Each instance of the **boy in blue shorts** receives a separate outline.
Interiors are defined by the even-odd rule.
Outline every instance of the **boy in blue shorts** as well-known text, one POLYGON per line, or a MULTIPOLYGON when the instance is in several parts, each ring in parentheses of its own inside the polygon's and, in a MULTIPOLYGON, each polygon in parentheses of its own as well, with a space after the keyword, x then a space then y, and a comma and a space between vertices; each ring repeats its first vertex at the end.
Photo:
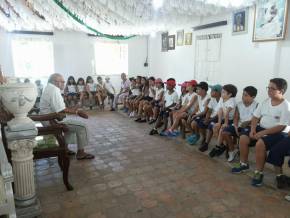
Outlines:
POLYGON ((221 95, 222 86, 218 84, 217 84, 211 87, 211 98, 207 106, 207 112, 205 118, 201 119, 197 124, 199 129, 199 132, 203 139, 202 145, 198 149, 202 152, 208 150, 208 145, 212 137, 213 133, 213 127, 215 123, 216 123, 218 119, 217 117, 218 105, 221 95))
POLYGON ((251 123, 251 127, 249 132, 245 132, 244 134, 240 136, 240 166, 232 168, 232 173, 240 173, 249 169, 248 159, 249 147, 248 149, 251 140, 257 141, 255 145, 256 169, 252 181, 252 185, 258 187, 262 185, 263 181, 263 171, 266 159, 266 151, 271 149, 274 145, 278 143, 282 140, 287 136, 287 128, 286 128, 289 124, 290 109, 290 105, 288 101, 283 96, 287 89, 287 83, 285 79, 279 78, 275 78, 270 80, 270 82, 267 88, 269 98, 262 102, 255 111, 251 123))
POLYGON ((238 151, 239 150, 235 149, 235 145, 234 140, 238 138, 240 134, 243 134, 246 130, 246 132, 249 130, 252 117, 254 112, 257 107, 258 103, 254 100, 257 94, 257 90, 254 86, 249 86, 244 88, 242 97, 242 101, 238 102, 235 110, 234 119, 233 125, 231 125, 223 130, 222 133, 222 141, 226 141, 226 144, 228 148, 229 153, 228 162, 229 162, 233 161, 238 151))

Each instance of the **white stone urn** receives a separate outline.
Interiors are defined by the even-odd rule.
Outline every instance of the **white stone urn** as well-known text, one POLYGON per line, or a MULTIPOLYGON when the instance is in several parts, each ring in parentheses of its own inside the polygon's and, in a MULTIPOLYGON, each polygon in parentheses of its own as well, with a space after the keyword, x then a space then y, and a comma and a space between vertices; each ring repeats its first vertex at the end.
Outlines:
POLYGON ((8 122, 7 124, 10 131, 19 131, 33 129, 35 128, 35 124, 31 119, 27 117, 27 114, 31 109, 35 103, 37 95, 37 90, 35 85, 31 83, 17 83, 11 84, 7 83, 9 84, 0 85, 0 99, 7 110, 13 114, 15 118, 8 122))

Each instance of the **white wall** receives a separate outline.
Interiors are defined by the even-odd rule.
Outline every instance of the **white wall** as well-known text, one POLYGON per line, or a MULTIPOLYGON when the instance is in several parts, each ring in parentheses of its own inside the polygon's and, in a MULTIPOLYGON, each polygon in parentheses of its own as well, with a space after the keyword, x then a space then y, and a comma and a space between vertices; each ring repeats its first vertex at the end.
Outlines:
MULTIPOLYGON (((156 38, 150 38, 149 47, 149 52, 150 66, 149 70, 150 74, 165 79, 169 77, 175 77, 180 82, 186 80, 193 79, 194 75, 195 45, 195 36, 200 35, 214 33, 222 33, 221 58, 221 71, 217 78, 220 78, 215 82, 220 84, 233 83, 241 90, 248 85, 254 85, 259 91, 257 99, 260 100, 266 97, 266 87, 270 78, 277 77, 282 77, 290 82, 290 40, 288 34, 286 40, 277 42, 252 42, 252 38, 254 14, 254 10, 251 8, 249 15, 249 25, 247 34, 233 36, 231 32, 231 23, 232 15, 230 14, 218 17, 212 17, 204 20, 201 24, 224 20, 228 20, 228 25, 199 31, 193 31, 193 45, 189 46, 176 46, 175 49, 167 52, 161 52, 161 36, 159 33, 156 38)), ((286 96, 290 101, 290 90, 287 90, 286 96)), ((176 31, 169 31, 169 34, 176 34, 176 31)), ((191 29, 185 29, 185 32, 189 32, 191 29)), ((290 27, 290 22, 288 22, 288 30, 290 27)), ((240 97, 241 92, 237 93, 240 97)))
MULTIPOLYGON (((92 75, 94 71, 92 63, 94 59, 94 42, 97 40, 104 40, 92 37, 88 37, 85 33, 77 32, 67 32, 55 31, 53 36, 23 35, 8 33, 0 30, 0 64, 5 74, 10 76, 14 76, 13 60, 12 58, 11 41, 14 37, 20 37, 47 38, 52 40, 54 49, 54 71, 57 73, 61 73, 66 79, 70 74, 77 78, 92 75)), ((146 59, 147 41, 147 37, 136 37, 131 39, 117 42, 115 41, 110 41, 116 43, 128 43, 128 73, 133 75, 138 74, 145 75, 148 73, 148 69, 143 66, 146 59)), ((120 86, 120 75, 112 75, 111 80, 117 88, 120 86)))

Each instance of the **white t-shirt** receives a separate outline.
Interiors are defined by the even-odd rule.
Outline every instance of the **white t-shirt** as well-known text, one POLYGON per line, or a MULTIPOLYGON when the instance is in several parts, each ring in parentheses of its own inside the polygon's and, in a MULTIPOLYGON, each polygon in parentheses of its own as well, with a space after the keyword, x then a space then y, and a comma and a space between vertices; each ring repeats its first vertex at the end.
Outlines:
POLYGON ((139 87, 135 87, 131 88, 131 89, 133 97, 134 96, 139 96, 141 94, 140 89, 139 87))
MULTIPOLYGON (((256 118, 260 118, 260 126, 267 129, 271 128, 278 125, 284 125, 289 126, 290 114, 290 104, 286 99, 280 104, 276 106, 272 106, 270 97, 268 98, 260 104, 259 104, 258 108, 254 111, 254 115, 256 118)), ((287 132, 289 128, 285 128, 283 132, 287 132)))
POLYGON ((85 86, 83 85, 77 85, 78 91, 81 92, 85 91, 85 86))
POLYGON ((209 98, 210 100, 210 97, 207 93, 206 97, 205 95, 203 99, 199 94, 198 97, 198 103, 197 101, 199 109, 198 113, 200 113, 204 111, 205 109, 206 104, 208 100, 209 98))
POLYGON ((129 80, 124 81, 122 80, 121 84, 121 88, 122 88, 124 92, 125 89, 129 89, 130 88, 130 84, 131 84, 129 80))
POLYGON ((173 104, 173 103, 177 104, 178 102, 178 95, 176 91, 172 92, 174 93, 169 94, 169 91, 167 90, 164 95, 165 105, 165 107, 167 107, 173 104))
POLYGON ((161 94, 165 91, 164 90, 163 88, 158 89, 157 87, 155 90, 156 94, 155 92, 155 100, 161 100, 161 96, 162 98, 161 94))
POLYGON ((43 85, 41 84, 39 85, 37 85, 37 97, 41 97, 43 89, 43 85))
POLYGON ((43 92, 42 96, 40 100, 40 113, 42 114, 55 113, 63 111, 65 109, 65 105, 64 100, 61 94, 61 90, 57 87, 54 85, 50 83, 48 83, 43 92))
MULTIPOLYGON (((192 99, 197 95, 194 91, 193 93, 189 93, 188 92, 187 97, 188 103, 187 101, 187 106, 191 104, 192 99)), ((188 110, 187 112, 189 113, 193 113, 195 109, 195 102, 188 110)))
POLYGON ((69 85, 67 86, 68 90, 68 93, 76 93, 76 85, 69 85))
POLYGON ((255 110, 256 110, 258 103, 255 101, 253 101, 251 105, 247 106, 241 101, 237 103, 237 107, 239 114, 239 124, 240 126, 243 122, 250 121, 251 121, 252 118, 255 110))
POLYGON ((216 98, 211 98, 210 102, 209 100, 208 108, 212 110, 212 112, 210 116, 210 118, 212 118, 216 116, 219 108, 218 106, 218 102, 217 102, 216 98))
POLYGON ((187 104, 187 92, 185 95, 181 96, 181 105, 183 106, 187 104))
POLYGON ((107 83, 107 80, 104 84, 104 87, 109 93, 114 94, 115 92, 114 93, 114 88, 111 82, 109 80, 107 83))
POLYGON ((224 115, 225 115, 228 108, 232 108, 232 109, 229 113, 228 119, 231 120, 233 120, 234 116, 235 110, 236 105, 235 98, 231 98, 226 101, 222 101, 224 100, 221 98, 218 104, 218 108, 220 109, 221 107, 223 111, 223 117, 224 119, 224 115))
POLYGON ((87 83, 87 85, 89 89, 90 92, 92 92, 96 91, 96 84, 94 83, 87 83))
POLYGON ((153 98, 154 99, 155 99, 156 89, 156 87, 154 86, 150 86, 149 89, 149 97, 153 98))

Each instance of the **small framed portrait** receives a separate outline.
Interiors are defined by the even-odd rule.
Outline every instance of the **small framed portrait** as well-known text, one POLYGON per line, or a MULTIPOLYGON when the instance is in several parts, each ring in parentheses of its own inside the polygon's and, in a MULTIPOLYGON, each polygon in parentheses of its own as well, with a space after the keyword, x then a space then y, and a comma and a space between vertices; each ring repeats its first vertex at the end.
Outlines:
POLYGON ((236 11, 233 13, 232 24, 232 31, 233 35, 247 33, 248 31, 248 18, 249 10, 247 9, 242 9, 238 11, 236 11))
POLYGON ((169 36, 168 37, 168 50, 175 50, 175 35, 171 35, 169 36))
POLYGON ((192 33, 186 33, 185 36, 185 45, 192 45, 192 33))
POLYGON ((257 1, 255 8, 255 18, 253 36, 253 41, 255 42, 262 41, 266 41, 281 40, 285 39, 285 35, 287 26, 288 2, 288 0, 264 0, 262 1, 257 1))
POLYGON ((176 38, 177 42, 177 44, 176 42, 177 46, 183 46, 184 42, 184 30, 179 30, 181 31, 177 31, 177 40, 176 38))
POLYGON ((161 36, 161 51, 163 52, 167 52, 168 50, 168 33, 166 32, 167 33, 162 33, 161 36))

